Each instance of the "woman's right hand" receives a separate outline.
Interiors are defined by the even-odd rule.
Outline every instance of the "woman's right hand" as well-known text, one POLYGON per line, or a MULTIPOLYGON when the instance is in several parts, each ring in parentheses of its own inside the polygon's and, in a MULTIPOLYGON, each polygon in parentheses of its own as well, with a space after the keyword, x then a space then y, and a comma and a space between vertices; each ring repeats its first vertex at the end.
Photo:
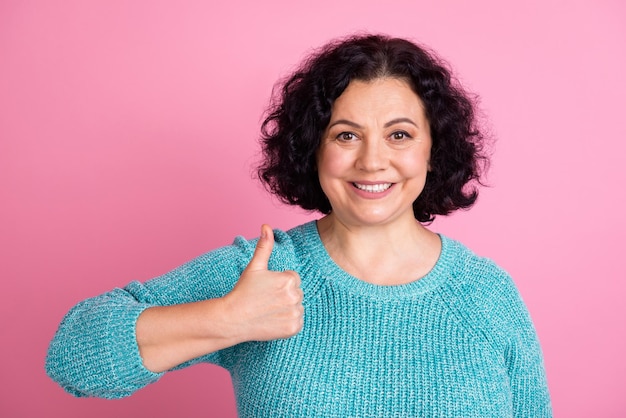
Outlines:
POLYGON ((227 318, 233 318, 233 331, 236 331, 241 341, 264 341, 287 338, 297 334, 303 328, 303 293, 300 287, 300 277, 297 272, 289 270, 280 272, 268 270, 268 265, 274 243, 273 230, 267 225, 263 225, 260 238, 258 241, 252 258, 233 289, 230 293, 223 297, 224 307, 227 313, 227 318))
POLYGON ((267 269, 274 242, 273 230, 267 225, 263 225, 261 235, 252 258, 231 292, 220 298, 177 305, 152 307, 143 311, 137 320, 136 329, 136 338, 144 366, 154 372, 161 372, 198 357, 247 341, 263 341, 288 338, 298 333, 303 327, 303 293, 300 287, 300 277, 295 271, 278 272, 267 269))

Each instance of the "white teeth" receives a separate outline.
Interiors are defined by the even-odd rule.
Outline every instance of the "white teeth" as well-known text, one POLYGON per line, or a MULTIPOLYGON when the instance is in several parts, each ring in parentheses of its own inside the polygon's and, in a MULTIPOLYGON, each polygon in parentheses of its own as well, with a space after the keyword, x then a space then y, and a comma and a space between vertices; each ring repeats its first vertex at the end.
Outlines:
POLYGON ((361 184, 357 183, 353 183, 355 187, 356 187, 361 190, 373 193, 378 193, 382 192, 386 190, 392 186, 392 183, 375 184, 369 185, 361 184))

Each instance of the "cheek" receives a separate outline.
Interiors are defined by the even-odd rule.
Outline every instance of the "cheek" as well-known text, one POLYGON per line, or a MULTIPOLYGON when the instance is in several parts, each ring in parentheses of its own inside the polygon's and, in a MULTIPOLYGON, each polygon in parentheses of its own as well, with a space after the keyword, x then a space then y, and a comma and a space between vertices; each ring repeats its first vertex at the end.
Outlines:
POLYGON ((341 177, 350 166, 350 159, 346 152, 340 152, 340 150, 330 148, 330 149, 327 148, 320 153, 317 162, 318 175, 320 179, 324 178, 341 177))
POLYGON ((403 156, 402 155, 400 167, 403 167, 404 173, 407 177, 414 177, 418 176, 423 175, 430 170, 430 154, 428 150, 424 150, 414 153, 409 153, 403 156))

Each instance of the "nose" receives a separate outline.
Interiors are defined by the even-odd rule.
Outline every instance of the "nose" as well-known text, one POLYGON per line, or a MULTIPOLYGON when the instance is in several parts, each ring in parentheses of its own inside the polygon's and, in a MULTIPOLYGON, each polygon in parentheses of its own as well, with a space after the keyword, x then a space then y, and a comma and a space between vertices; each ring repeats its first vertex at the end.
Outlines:
POLYGON ((389 163, 389 158, 386 147, 382 140, 380 140, 365 138, 361 143, 357 157, 356 166, 359 170, 371 172, 383 170, 387 168, 389 163))

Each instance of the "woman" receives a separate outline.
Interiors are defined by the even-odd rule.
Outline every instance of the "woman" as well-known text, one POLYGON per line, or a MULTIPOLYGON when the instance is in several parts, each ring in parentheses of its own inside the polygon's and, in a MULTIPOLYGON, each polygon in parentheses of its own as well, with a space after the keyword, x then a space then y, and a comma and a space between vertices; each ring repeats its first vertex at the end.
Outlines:
POLYGON ((450 417, 550 417, 551 412, 541 352, 529 315, 510 277, 492 262, 476 255, 459 243, 430 231, 422 224, 461 208, 469 208, 477 198, 476 184, 486 163, 471 101, 434 55, 406 40, 377 36, 359 36, 331 43, 310 58, 286 81, 263 126, 264 161, 258 174, 271 191, 285 201, 326 216, 283 233, 263 225, 258 241, 236 238, 232 246, 220 248, 145 284, 135 283, 80 303, 66 315, 50 347, 46 368, 50 376, 75 396, 123 397, 156 380, 167 370, 210 361, 231 371, 240 416, 256 417, 363 416, 450 417))

